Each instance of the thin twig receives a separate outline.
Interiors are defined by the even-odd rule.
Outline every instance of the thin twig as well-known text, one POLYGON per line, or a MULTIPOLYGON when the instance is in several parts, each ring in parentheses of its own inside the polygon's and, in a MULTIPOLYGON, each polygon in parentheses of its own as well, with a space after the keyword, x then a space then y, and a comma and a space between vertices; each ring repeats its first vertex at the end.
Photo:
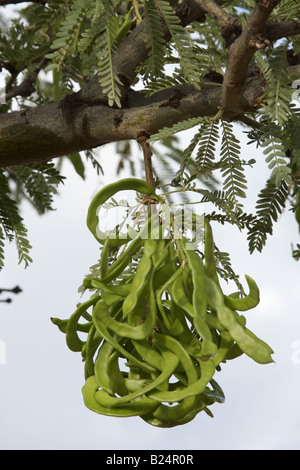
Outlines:
POLYGON ((155 190, 155 185, 154 181, 152 165, 152 151, 150 145, 146 140, 150 137, 146 135, 140 136, 137 140, 141 147, 143 151, 144 158, 145 172, 146 180, 155 190))
MULTIPOLYGON (((49 60, 44 57, 43 56, 38 65, 33 71, 30 76, 24 79, 17 87, 10 91, 6 93, 6 100, 10 100, 14 97, 19 96, 25 97, 29 96, 35 91, 35 87, 34 85, 36 81, 37 77, 39 73, 47 62, 49 60)), ((7 92, 9 90, 8 85, 6 88, 7 92)))
POLYGON ((229 26, 236 25, 240 25, 240 24, 236 18, 228 13, 217 3, 213 0, 195 0, 196 2, 199 6, 201 8, 215 18, 215 19, 222 28, 225 28, 229 26))
POLYGON ((232 15, 228 13, 214 0, 195 0, 199 7, 201 8, 213 17, 217 22, 220 26, 226 49, 230 46, 241 33, 242 29, 241 25, 237 18, 232 15))
POLYGON ((300 20, 292 20, 290 21, 274 23, 267 24, 266 32, 266 36, 270 41, 274 41, 285 37, 289 37, 300 34, 300 20))
POLYGON ((261 129, 262 126, 261 123, 255 120, 250 118, 251 117, 244 115, 242 115, 238 117, 237 121, 239 121, 245 124, 250 127, 258 130, 261 129))
POLYGON ((18 286, 17 286, 13 288, 0 288, 0 293, 6 292, 10 292, 16 294, 20 293, 21 291, 22 293, 22 289, 18 286))
POLYGON ((61 67, 62 71, 71 75, 75 78, 80 81, 85 82, 87 81, 87 77, 84 76, 80 74, 63 63, 62 62, 61 67))

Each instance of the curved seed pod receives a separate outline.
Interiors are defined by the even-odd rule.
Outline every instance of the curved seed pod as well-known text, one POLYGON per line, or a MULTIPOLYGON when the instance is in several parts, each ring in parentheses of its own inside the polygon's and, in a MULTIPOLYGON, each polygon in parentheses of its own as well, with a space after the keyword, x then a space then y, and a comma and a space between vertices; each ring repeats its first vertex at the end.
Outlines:
POLYGON ((118 406, 122 404, 131 402, 135 399, 141 396, 146 394, 158 386, 172 375, 178 364, 179 360, 177 356, 169 351, 164 351, 163 354, 165 360, 165 364, 164 368, 159 376, 149 384, 136 391, 121 397, 115 397, 110 395, 106 391, 102 390, 97 391, 95 395, 96 400, 101 404, 109 407, 114 406, 118 406))
POLYGON ((165 366, 164 361, 164 359, 160 352, 157 350, 152 346, 150 346, 149 342, 146 340, 139 340, 141 341, 132 340, 132 344, 133 344, 136 350, 142 359, 144 361, 150 365, 155 369, 162 371, 165 366))
MULTIPOLYGON (((163 238, 165 232, 164 219, 156 215, 153 227, 151 217, 139 232, 129 231, 125 238, 128 244, 117 259, 110 266, 108 262, 108 250, 110 245, 117 254, 124 240, 110 240, 98 230, 98 206, 118 191, 131 189, 146 194, 153 195, 153 190, 143 181, 130 178, 102 189, 92 201, 87 218, 89 228, 103 246, 100 266, 101 280, 88 275, 82 284, 87 288, 98 291, 91 299, 78 307, 68 320, 51 319, 66 335, 68 345, 75 351, 80 351, 85 364, 85 384, 82 390, 84 402, 88 408, 103 415, 121 417, 138 416, 151 425, 166 428, 182 425, 192 420, 201 410, 213 417, 208 407, 216 402, 224 403, 224 393, 213 378, 215 371, 220 369, 220 363, 244 353, 261 363, 271 362, 272 349, 246 328, 246 318, 236 312, 253 308, 259 303, 259 291, 254 281, 246 275, 250 293, 242 300, 234 294, 227 296, 222 293, 218 277, 214 253, 215 247, 210 223, 205 219, 205 264, 195 250, 187 250, 186 240, 177 238, 170 241, 163 238), (130 276, 122 275, 134 256, 139 258, 139 263, 130 276), (78 335, 81 330, 87 332, 87 341, 82 341, 78 335), (121 363, 124 359, 127 369, 121 371, 121 363), (86 310, 93 306, 92 317, 86 310), (87 323, 79 323, 82 316, 87 323)), ((172 227, 171 236, 177 233, 172 227)), ((156 202, 161 198, 154 195, 156 202)))
POLYGON ((80 318, 86 314, 88 308, 96 304, 100 297, 98 295, 92 296, 89 300, 81 304, 71 316, 67 324, 66 329, 66 341, 69 349, 75 352, 80 352, 84 346, 85 342, 80 339, 78 335, 79 326, 78 325, 80 318))
POLYGON ((110 378, 108 372, 108 362, 115 349, 113 345, 105 341, 101 346, 98 352, 97 358, 96 358, 94 370, 95 370, 95 376, 97 380, 98 386, 110 393, 114 393, 111 388, 110 383, 110 378))
POLYGON ((60 319, 55 317, 51 317, 51 322, 57 326, 61 332, 66 333, 66 329, 69 319, 60 319))
POLYGON ((179 335, 179 340, 184 346, 192 344, 193 342, 197 342, 199 345, 199 349, 201 348, 199 340, 195 336, 192 332, 188 325, 184 309, 177 304, 174 300, 173 296, 172 295, 170 309, 174 320, 178 320, 182 326, 182 331, 179 335))
POLYGON ((123 347, 119 343, 117 339, 110 334, 105 324, 101 320, 101 315, 103 314, 103 310, 106 310, 105 314, 109 314, 109 310, 108 307, 103 300, 98 301, 93 310, 93 320, 96 327, 100 335, 107 341, 113 345, 116 350, 120 352, 123 357, 125 357, 147 372, 155 372, 155 368, 143 361, 137 358, 123 347))
POLYGON ((171 428, 176 426, 183 425, 193 420, 197 416, 199 412, 205 410, 207 405, 205 401, 204 402, 201 395, 196 398, 195 403, 192 409, 186 413, 183 417, 179 417, 165 416, 168 414, 162 415, 162 411, 160 411, 161 420, 155 416, 153 411, 147 414, 142 415, 141 418, 146 422, 151 425, 155 427, 166 428, 171 428))
POLYGON ((126 297, 132 289, 131 284, 132 283, 124 284, 119 284, 115 285, 111 284, 107 284, 96 278, 85 278, 83 282, 84 287, 89 288, 97 289, 103 291, 103 292, 107 292, 118 295, 118 296, 122 297, 126 297))
POLYGON ((246 275, 245 276, 249 289, 249 293, 246 297, 242 298, 238 298, 224 295, 225 305, 232 309, 240 311, 246 311, 256 307, 260 301, 260 295, 259 290, 254 280, 250 276, 246 275))
POLYGON ((156 293, 156 300, 158 308, 166 326, 170 333, 177 336, 183 332, 183 327, 179 319, 175 319, 172 325, 163 307, 161 297, 163 293, 176 279, 182 275, 182 272, 185 267, 183 263, 177 270, 161 287, 156 293))
MULTIPOLYGON (((137 327, 145 322, 146 314, 147 316, 150 308, 149 301, 149 296, 151 294, 148 283, 145 283, 142 290, 139 295, 136 303, 133 309, 128 315, 127 319, 122 321, 127 321, 127 324, 133 327, 137 327)), ((151 330, 150 335, 153 334, 151 330)))
POLYGON ((205 235, 205 247, 204 251, 205 263, 205 271, 207 275, 211 278, 219 285, 219 280, 218 278, 216 266, 214 254, 214 248, 215 248, 212 229, 210 224, 207 219, 204 219, 205 235))
POLYGON ((228 352, 233 345, 234 341, 228 331, 221 331, 220 336, 220 343, 219 345, 217 354, 212 358, 213 363, 214 363, 216 367, 218 365, 225 359, 228 352))
POLYGON ((127 392, 135 392, 138 390, 140 390, 145 386, 151 383, 151 380, 147 379, 124 379, 127 392))
POLYGON ((210 383, 213 389, 212 390, 207 387, 207 388, 201 395, 205 397, 213 400, 213 402, 224 403, 225 399, 225 396, 223 391, 218 383, 213 379, 212 380, 211 378, 210 383))
POLYGON ((173 267, 171 263, 169 262, 168 262, 160 268, 155 271, 154 278, 153 287, 155 291, 161 287, 174 273, 175 272, 173 267))
POLYGON ((151 282, 149 282, 148 301, 148 309, 144 322, 137 326, 133 326, 127 323, 117 321, 111 317, 108 309, 103 307, 102 301, 99 301, 96 305, 94 309, 94 314, 97 319, 107 326, 106 327, 121 337, 126 337, 134 339, 145 339, 149 337, 152 333, 154 329, 156 323, 157 315, 155 299, 154 294, 151 288, 151 282))
MULTIPOLYGON (((107 238, 107 234, 100 231, 98 224, 99 222, 98 212, 101 205, 118 192, 126 190, 132 190, 147 195, 155 195, 154 188, 146 182, 142 180, 134 178, 126 178, 107 185, 98 192, 93 198, 89 206, 86 223, 88 227, 98 242, 104 245, 107 238)), ((120 246, 132 239, 128 234, 125 238, 120 238, 110 239, 110 246, 120 246)))
POLYGON ((207 323, 207 312, 206 289, 206 278, 203 263, 201 259, 196 252, 189 250, 185 250, 192 276, 194 289, 193 290, 193 306, 195 314, 194 321, 195 328, 202 339, 202 355, 210 357, 217 353, 216 345, 213 341, 212 335, 209 327, 207 323))
POLYGON ((218 318, 220 322, 230 333, 232 337, 240 347, 242 351, 258 363, 268 363, 273 362, 271 355, 273 351, 266 343, 257 337, 248 329, 242 326, 237 320, 235 313, 230 308, 225 305, 223 294, 221 290, 212 279, 207 278, 207 296, 209 304, 214 308, 217 313, 218 318))
POLYGON ((145 241, 143 253, 142 257, 138 265, 135 276, 131 284, 131 289, 129 293, 126 297, 123 304, 123 318, 126 318, 135 307, 138 301, 139 295, 147 281, 149 275, 153 266, 152 257, 155 253, 157 248, 157 243, 153 240, 149 239, 145 241))
MULTIPOLYGON (((190 357, 178 341, 171 337, 155 333, 153 340, 161 348, 162 352, 166 349, 170 349, 179 359, 187 376, 188 384, 189 385, 197 381, 198 376, 190 357)), ((161 403, 157 409, 153 412, 153 416, 160 421, 173 422, 182 419, 193 410, 197 402, 197 397, 193 395, 183 398, 181 402, 176 405, 171 407, 161 403)), ((174 392, 162 392, 160 391, 156 393, 158 394, 162 393, 172 397, 174 392)), ((158 399, 157 394, 153 395, 154 392, 149 394, 154 398, 161 402, 161 395, 158 399)))
POLYGON ((118 351, 114 351, 111 355, 107 363, 107 373, 109 378, 109 382, 112 392, 122 396, 128 393, 124 378, 120 370, 119 365, 119 359, 120 355, 118 351))
POLYGON ((98 333, 94 325, 95 324, 93 324, 88 334, 87 340, 85 346, 85 368, 84 366, 85 374, 85 378, 86 380, 89 376, 94 375, 94 356, 103 339, 98 333))
POLYGON ((227 353, 225 358, 227 362, 227 360, 231 360, 241 356, 244 353, 238 345, 237 343, 234 343, 227 353))
POLYGON ((95 396, 98 389, 97 381, 95 376, 90 376, 86 381, 83 387, 82 386, 82 391, 84 402, 87 408, 99 414, 110 416, 121 417, 141 416, 148 413, 153 410, 158 406, 156 401, 146 397, 129 404, 125 404, 121 407, 115 407, 109 408, 102 405, 96 400, 95 396))
POLYGON ((108 269, 106 276, 102 280, 102 282, 107 283, 117 278, 117 277, 128 265, 132 257, 144 244, 145 239, 147 239, 148 234, 151 227, 151 217, 149 217, 147 222, 144 225, 141 230, 138 234, 130 243, 126 249, 108 269))
POLYGON ((166 391, 152 392, 149 396, 163 402, 178 402, 192 396, 198 395, 202 393, 210 380, 211 380, 215 372, 215 368, 214 364, 211 360, 205 361, 199 361, 200 373, 200 378, 198 378, 195 368, 189 356, 179 343, 176 344, 174 339, 169 337, 165 337, 162 335, 155 334, 153 340, 153 341, 157 341, 177 354, 182 364, 186 371, 188 379, 188 385, 186 388, 173 391, 166 391))
POLYGON ((189 300, 187 295, 185 291, 183 281, 181 276, 175 276, 174 280, 169 289, 169 290, 171 294, 172 298, 177 305, 184 310, 187 315, 192 319, 194 319, 195 314, 194 309, 192 304, 189 300))

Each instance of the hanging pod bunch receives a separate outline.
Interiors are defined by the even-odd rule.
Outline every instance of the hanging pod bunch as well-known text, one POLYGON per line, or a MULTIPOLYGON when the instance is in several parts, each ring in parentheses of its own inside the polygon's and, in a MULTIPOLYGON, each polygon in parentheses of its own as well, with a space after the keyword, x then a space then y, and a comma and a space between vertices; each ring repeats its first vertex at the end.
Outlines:
POLYGON ((98 207, 121 190, 133 190, 142 195, 145 204, 154 204, 160 200, 149 184, 137 179, 129 178, 104 187, 93 199, 88 211, 87 226, 102 246, 99 276, 86 276, 82 284, 92 293, 90 299, 80 304, 70 318, 63 320, 56 318, 51 319, 66 336, 67 345, 72 351, 80 352, 84 363, 85 383, 82 390, 85 405, 94 412, 105 415, 119 417, 139 416, 150 425, 161 427, 171 427, 190 422, 201 410, 212 416, 210 405, 224 402, 224 394, 214 377, 222 363, 245 354, 260 364, 272 363, 272 349, 247 328, 245 316, 240 313, 256 307, 259 302, 259 291, 253 279, 246 275, 250 294, 242 298, 235 293, 226 296, 222 291, 215 261, 213 236, 210 224, 204 220, 204 257, 194 250, 188 249, 186 240, 171 229, 167 238, 159 224, 153 232, 151 225, 151 217, 135 235, 130 232, 121 238, 108 238, 105 233, 99 232, 98 207), (135 256, 139 262, 131 267, 130 276, 121 276, 135 256), (114 260, 109 254, 111 248, 115 252, 121 248, 121 254, 114 260))

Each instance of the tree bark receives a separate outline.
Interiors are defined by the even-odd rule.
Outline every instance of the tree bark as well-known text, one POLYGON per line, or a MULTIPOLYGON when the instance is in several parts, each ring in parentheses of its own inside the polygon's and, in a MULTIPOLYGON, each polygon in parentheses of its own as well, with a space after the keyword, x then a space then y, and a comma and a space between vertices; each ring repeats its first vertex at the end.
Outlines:
MULTIPOLYGON (((111 108, 104 104, 87 104, 80 101, 77 95, 68 96, 62 101, 0 116, 0 167, 43 161, 80 151, 98 147, 106 143, 132 139, 138 140, 143 134, 152 135, 164 127, 169 127, 178 122, 194 117, 213 116, 218 112, 222 93, 222 86, 216 85, 204 85, 200 91, 196 91, 193 87, 185 86, 178 87, 159 93, 153 99, 146 99, 137 92, 129 91, 127 107, 121 109, 111 108)), ((264 81, 261 77, 251 76, 249 80, 241 103, 240 114, 254 111, 259 105, 259 97, 264 93, 264 81)))

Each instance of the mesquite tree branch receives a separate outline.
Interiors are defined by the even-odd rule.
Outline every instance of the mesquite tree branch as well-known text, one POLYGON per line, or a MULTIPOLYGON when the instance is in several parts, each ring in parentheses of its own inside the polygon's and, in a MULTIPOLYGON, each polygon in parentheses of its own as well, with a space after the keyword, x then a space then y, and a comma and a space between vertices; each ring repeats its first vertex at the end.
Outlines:
POLYGON ((280 22, 273 24, 267 24, 266 31, 266 38, 270 40, 270 41, 274 41, 285 37, 289 37, 293 36, 298 35, 300 34, 300 20, 293 20, 285 22, 280 22))
POLYGON ((217 3, 213 0, 195 0, 198 5, 205 11, 214 17, 218 23, 222 28, 225 28, 233 24, 237 24, 238 22, 236 18, 229 14, 217 3))
POLYGON ((225 48, 229 47, 230 45, 236 38, 241 32, 241 25, 237 19, 233 16, 229 14, 214 0, 194 0, 199 6, 201 8, 213 17, 221 27, 221 31, 225 41, 225 48))
POLYGON ((33 71, 30 76, 24 79, 18 86, 11 90, 10 91, 11 86, 10 82, 6 88, 6 100, 9 100, 17 96, 26 97, 31 95, 35 90, 35 85, 37 77, 40 72, 48 61, 44 56, 40 61, 40 62, 33 71))
MULTIPOLYGON (((199 92, 189 86, 182 86, 167 90, 158 94, 152 99, 145 99, 139 92, 128 92, 128 107, 121 109, 110 108, 104 104, 86 104, 77 99, 77 95, 69 95, 62 101, 7 114, 0 114, 0 167, 47 160, 75 152, 97 147, 106 143, 132 139, 137 140, 140 136, 153 134, 164 127, 169 127, 178 122, 193 117, 214 116, 219 111, 222 89, 220 85, 206 85, 199 92), (175 89, 177 100, 172 99, 175 89)), ((254 76, 249 78, 240 109, 240 114, 251 112, 259 106, 258 97, 262 95, 264 90, 264 80, 254 76)))
POLYGON ((270 15, 275 7, 279 4, 280 0, 256 0, 256 4, 250 15, 247 23, 242 33, 233 43, 228 50, 228 57, 225 75, 223 85, 223 91, 221 105, 226 113, 232 117, 239 113, 240 101, 243 95, 248 74, 249 63, 256 51, 266 47, 270 44, 269 40, 265 38, 266 26, 270 15))

